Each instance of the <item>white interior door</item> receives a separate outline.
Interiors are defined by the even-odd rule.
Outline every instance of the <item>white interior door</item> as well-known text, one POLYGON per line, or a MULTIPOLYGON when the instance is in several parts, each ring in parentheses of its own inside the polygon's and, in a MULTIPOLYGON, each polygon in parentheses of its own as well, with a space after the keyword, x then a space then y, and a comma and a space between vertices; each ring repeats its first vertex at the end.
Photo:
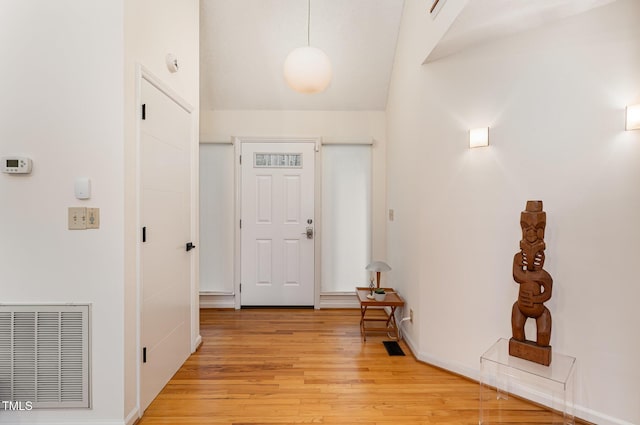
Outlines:
POLYGON ((141 367, 141 408, 143 412, 190 354, 190 281, 191 277, 190 254, 186 252, 186 244, 190 239, 190 158, 191 118, 189 113, 165 94, 142 78, 141 97, 144 111, 140 124, 141 196, 141 219, 143 239, 141 246, 141 345, 143 349, 143 363, 141 367))
POLYGON ((242 158, 241 173, 241 306, 314 306, 314 230, 315 144, 303 142, 295 143, 263 143, 243 142, 241 149, 242 158), (307 237, 307 228, 311 231, 307 237))

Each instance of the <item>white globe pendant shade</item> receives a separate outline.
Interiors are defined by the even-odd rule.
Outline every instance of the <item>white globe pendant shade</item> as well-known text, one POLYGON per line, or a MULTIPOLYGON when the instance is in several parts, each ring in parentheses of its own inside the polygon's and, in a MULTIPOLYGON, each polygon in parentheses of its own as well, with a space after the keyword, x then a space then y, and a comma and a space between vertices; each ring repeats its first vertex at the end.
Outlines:
POLYGON ((307 46, 293 49, 287 57, 284 63, 284 77, 290 87, 296 91, 303 93, 319 93, 326 89, 331 80, 332 74, 332 67, 328 56, 321 50, 314 47, 307 46))

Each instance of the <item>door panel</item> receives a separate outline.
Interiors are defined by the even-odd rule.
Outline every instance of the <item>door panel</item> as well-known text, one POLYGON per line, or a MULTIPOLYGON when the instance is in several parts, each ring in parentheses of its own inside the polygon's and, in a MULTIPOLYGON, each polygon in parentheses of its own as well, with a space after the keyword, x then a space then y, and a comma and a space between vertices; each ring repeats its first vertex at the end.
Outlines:
MULTIPOLYGON (((190 178, 189 172, 190 164, 190 152, 184 150, 173 145, 173 141, 169 141, 168 137, 158 138, 150 134, 143 134, 142 145, 141 167, 145 172, 143 184, 143 189, 163 192, 170 191, 173 193, 184 193, 184 188, 188 186, 190 178)), ((151 119, 147 113, 149 121, 151 119)))
POLYGON ((256 189, 257 197, 256 218, 256 222, 262 224, 272 224, 272 200, 273 196, 272 185, 272 176, 256 176, 256 189))
POLYGON ((301 222, 300 211, 302 201, 301 198, 300 176, 298 175, 293 176, 289 175, 284 176, 284 193, 285 197, 284 202, 284 209, 285 213, 284 222, 288 224, 298 224, 301 222))
POLYGON ((244 142, 241 149, 243 160, 241 178, 242 227, 241 232, 241 306, 248 306, 312 306, 314 302, 315 285, 314 258, 314 238, 308 239, 306 235, 306 226, 313 226, 314 215, 315 143, 260 143, 244 142))
POLYGON ((283 284, 288 286, 301 284, 300 279, 300 240, 296 239, 292 240, 284 240, 284 269, 285 275, 283 284))
POLYGON ((146 362, 141 365, 141 408, 143 412, 190 354, 190 320, 191 266, 190 255, 185 252, 185 245, 190 239, 190 158, 191 122, 190 114, 143 78, 141 96, 142 102, 145 106, 145 119, 140 121, 140 138, 141 196, 140 213, 141 223, 146 229, 146 239, 141 246, 141 344, 146 350, 146 362))
POLYGON ((271 267, 273 259, 272 252, 272 240, 256 240, 256 248, 257 253, 256 257, 257 261, 256 265, 257 269, 257 274, 256 285, 271 285, 273 281, 272 271, 272 267, 271 267))

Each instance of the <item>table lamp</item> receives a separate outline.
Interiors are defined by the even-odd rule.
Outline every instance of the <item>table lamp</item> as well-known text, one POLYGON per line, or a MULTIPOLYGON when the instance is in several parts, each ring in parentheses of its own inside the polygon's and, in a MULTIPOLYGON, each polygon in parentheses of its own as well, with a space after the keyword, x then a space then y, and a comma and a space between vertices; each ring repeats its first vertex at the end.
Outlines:
POLYGON ((366 266, 366 270, 368 271, 372 271, 377 273, 377 288, 380 288, 380 273, 383 271, 390 271, 391 267, 386 263, 382 261, 374 261, 372 262, 366 266))

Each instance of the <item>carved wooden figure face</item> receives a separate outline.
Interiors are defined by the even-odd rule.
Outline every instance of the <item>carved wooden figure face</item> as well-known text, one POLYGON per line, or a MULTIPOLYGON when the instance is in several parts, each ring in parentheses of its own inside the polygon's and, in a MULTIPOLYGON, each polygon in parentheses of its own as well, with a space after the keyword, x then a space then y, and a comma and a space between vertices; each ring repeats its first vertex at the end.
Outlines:
POLYGON ((532 271, 542 269, 544 262, 544 250, 546 247, 544 240, 544 234, 546 223, 546 213, 542 211, 542 201, 528 201, 526 210, 521 213, 522 240, 520 242, 520 246, 523 256, 524 264, 528 270, 532 271))

